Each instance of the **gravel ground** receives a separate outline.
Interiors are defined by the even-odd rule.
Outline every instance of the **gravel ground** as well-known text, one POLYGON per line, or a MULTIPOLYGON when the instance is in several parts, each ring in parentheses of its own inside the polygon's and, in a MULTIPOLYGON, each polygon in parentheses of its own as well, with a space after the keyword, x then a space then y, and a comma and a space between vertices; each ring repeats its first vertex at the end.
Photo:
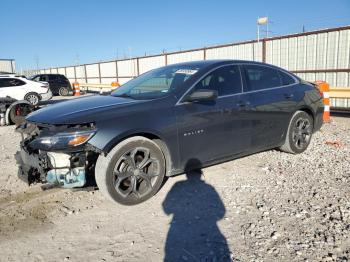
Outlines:
POLYGON ((14 127, 0 127, 0 134, 0 261, 160 261, 165 258, 176 261, 349 261, 350 255, 350 118, 333 117, 331 123, 324 125, 320 132, 316 133, 308 150, 301 155, 292 155, 273 150, 264 152, 203 169, 201 179, 198 172, 190 176, 182 175, 169 179, 157 195, 139 206, 125 207, 105 201, 99 191, 88 188, 84 190, 72 190, 54 189, 42 191, 39 185, 28 187, 16 178, 17 169, 13 157, 21 137, 13 132, 14 127))

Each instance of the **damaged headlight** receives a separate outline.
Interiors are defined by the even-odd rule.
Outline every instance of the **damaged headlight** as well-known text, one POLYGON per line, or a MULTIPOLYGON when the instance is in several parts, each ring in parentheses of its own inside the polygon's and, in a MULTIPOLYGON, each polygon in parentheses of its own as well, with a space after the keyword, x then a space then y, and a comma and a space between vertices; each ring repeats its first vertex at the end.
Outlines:
POLYGON ((85 144, 96 132, 96 130, 86 130, 82 131, 68 132, 56 133, 56 134, 39 137, 30 142, 29 146, 34 149, 38 149, 46 151, 55 150, 60 150, 72 148, 85 144))

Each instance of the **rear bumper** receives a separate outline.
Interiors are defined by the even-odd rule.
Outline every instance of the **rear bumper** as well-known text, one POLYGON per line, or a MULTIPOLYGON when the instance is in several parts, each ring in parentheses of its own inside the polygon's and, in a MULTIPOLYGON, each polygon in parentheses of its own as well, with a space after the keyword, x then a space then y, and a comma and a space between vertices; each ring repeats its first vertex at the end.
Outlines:
POLYGON ((316 114, 315 113, 314 126, 314 132, 315 132, 321 129, 321 128, 323 124, 323 118, 324 108, 323 106, 318 108, 316 114))
POLYGON ((46 101, 51 99, 53 95, 51 91, 49 91, 46 93, 40 94, 41 98, 41 101, 46 101))

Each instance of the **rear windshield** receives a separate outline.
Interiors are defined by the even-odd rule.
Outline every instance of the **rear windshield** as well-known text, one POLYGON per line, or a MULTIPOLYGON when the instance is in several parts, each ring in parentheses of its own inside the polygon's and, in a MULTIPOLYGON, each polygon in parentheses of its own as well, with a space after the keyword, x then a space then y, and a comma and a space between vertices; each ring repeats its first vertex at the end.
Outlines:
POLYGON ((160 68, 150 71, 126 83, 112 92, 111 96, 115 96, 130 97, 136 99, 151 99, 161 97, 178 88, 182 85, 195 74, 199 71, 200 67, 198 65, 194 66, 188 65, 174 65, 160 68))

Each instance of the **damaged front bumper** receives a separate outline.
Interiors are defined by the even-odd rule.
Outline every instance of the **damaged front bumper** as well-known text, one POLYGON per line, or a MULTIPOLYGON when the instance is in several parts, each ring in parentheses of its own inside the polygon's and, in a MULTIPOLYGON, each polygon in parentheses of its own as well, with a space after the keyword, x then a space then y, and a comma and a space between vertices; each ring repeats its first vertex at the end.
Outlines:
MULTIPOLYGON (((98 154, 89 147, 85 146, 85 143, 81 143, 76 146, 70 146, 64 147, 61 142, 55 147, 50 148, 47 142, 42 144, 37 141, 50 141, 57 142, 58 134, 64 134, 62 141, 66 141, 69 134, 85 134, 93 130, 93 126, 81 126, 77 127, 67 126, 52 126, 48 125, 42 126, 31 123, 26 123, 15 130, 22 134, 22 139, 20 149, 15 156, 18 166, 18 177, 29 184, 38 183, 46 183, 66 188, 83 187, 86 183, 87 179, 87 175, 91 175, 98 154)), ((79 135, 72 135, 71 141, 79 139, 79 135)))

